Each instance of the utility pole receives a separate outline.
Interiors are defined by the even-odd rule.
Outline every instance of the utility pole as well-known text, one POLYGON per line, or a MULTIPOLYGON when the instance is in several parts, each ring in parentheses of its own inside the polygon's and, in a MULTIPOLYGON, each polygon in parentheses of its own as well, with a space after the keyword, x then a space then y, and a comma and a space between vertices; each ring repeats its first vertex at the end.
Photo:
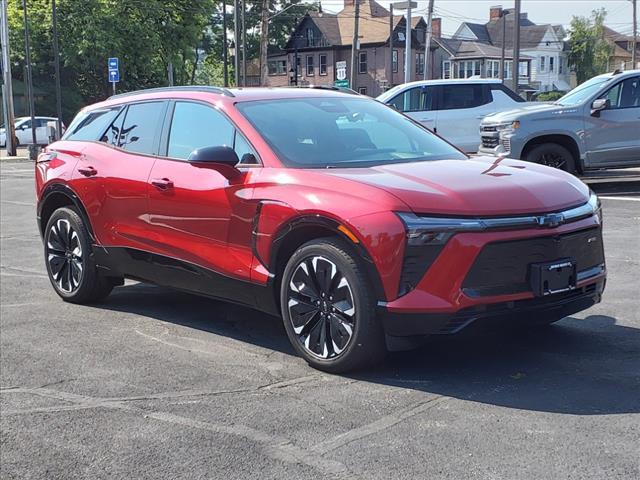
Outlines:
POLYGON ((224 87, 228 87, 228 55, 227 44, 228 46, 227 37, 227 25, 226 4, 226 0, 222 0, 222 5, 223 35, 223 47, 222 45, 223 53, 223 69, 224 87))
POLYGON ((352 44, 351 61, 350 84, 350 88, 356 90, 356 64, 358 55, 359 39, 358 37, 359 33, 359 21, 360 7, 359 0, 355 0, 355 7, 354 30, 352 44))
POLYGON ((632 53, 632 69, 638 68, 637 61, 637 0, 632 0, 633 10, 633 30, 632 53))
POLYGON ((393 4, 390 4, 389 10, 390 12, 389 29, 389 69, 390 75, 389 73, 388 87, 389 89, 393 87, 393 77, 394 79, 393 70, 393 60, 394 34, 393 36, 394 30, 394 25, 393 4))
POLYGON ((240 86, 240 27, 239 20, 240 0, 234 0, 234 42, 235 46, 234 53, 234 77, 236 87, 240 86))
POLYGON ((269 11, 269 0, 262 0, 261 24, 260 31, 260 86, 266 86, 268 81, 268 37, 269 33, 268 29, 269 25, 269 19, 268 15, 269 11))
POLYGON ((4 111, 6 146, 7 156, 16 156, 15 131, 15 125, 12 84, 9 44, 9 37, 7 15, 7 0, 0 0, 0 34, 2 45, 2 60, 4 80, 3 85, 3 101, 4 111))
POLYGON ((430 61, 430 47, 432 35, 432 24, 434 4, 434 0, 430 0, 428 5, 427 26, 427 34, 425 52, 424 80, 428 80, 431 76, 430 61))
POLYGON ((31 122, 32 140, 32 146, 29 150, 31 159, 34 160, 37 144, 35 120, 35 111, 32 76, 32 71, 30 51, 29 30, 27 6, 26 0, 22 0, 24 24, 25 50, 26 75, 31 122))
POLYGON ((513 49, 513 62, 512 66, 513 86, 513 90, 517 95, 519 86, 519 77, 520 43, 520 22, 521 4, 521 0, 515 0, 514 34, 513 49))
POLYGON ((502 22, 502 31, 501 48, 500 71, 500 78, 503 85, 505 81, 505 68, 506 38, 506 11, 507 10, 503 9, 500 14, 502 22))
MULTIPOLYGON (((168 82, 169 86, 174 86, 174 72, 173 65, 172 61, 169 61, 167 66, 168 82)), ((115 94, 115 82, 113 82, 114 96, 115 94)))
POLYGON ((242 41, 242 86, 247 87, 247 75, 246 42, 246 29, 245 22, 246 2, 245 0, 241 0, 242 9, 241 14, 242 41))
POLYGON ((62 131, 62 112, 60 68, 58 40, 57 17, 56 0, 52 0, 52 16, 53 38, 54 65, 56 81, 55 79, 56 97, 56 106, 57 118, 55 139, 59 141, 62 131))
POLYGON ((412 31, 411 26, 412 20, 411 15, 412 5, 408 2, 406 19, 405 46, 405 83, 411 82, 411 71, 412 65, 411 56, 411 52, 412 34, 411 36, 412 31))

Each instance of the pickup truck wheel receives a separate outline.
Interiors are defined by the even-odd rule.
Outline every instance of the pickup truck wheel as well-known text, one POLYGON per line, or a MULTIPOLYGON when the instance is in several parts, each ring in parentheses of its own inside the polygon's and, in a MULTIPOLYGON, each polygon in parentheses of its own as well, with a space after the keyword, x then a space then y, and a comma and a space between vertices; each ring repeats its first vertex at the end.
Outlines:
POLYGON ((569 150, 559 144, 553 143, 546 143, 535 146, 526 154, 525 159, 527 161, 563 170, 573 174, 576 170, 575 160, 569 150))

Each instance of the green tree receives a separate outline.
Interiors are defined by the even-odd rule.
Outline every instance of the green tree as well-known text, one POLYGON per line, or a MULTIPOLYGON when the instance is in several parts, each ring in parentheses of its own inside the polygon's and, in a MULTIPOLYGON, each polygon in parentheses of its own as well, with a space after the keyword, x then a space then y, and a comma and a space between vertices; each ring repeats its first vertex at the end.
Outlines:
POLYGON ((596 75, 606 72, 609 67, 609 59, 613 51, 613 47, 605 41, 603 28, 606 15, 606 10, 602 8, 592 11, 591 17, 582 17, 574 16, 569 29, 570 36, 569 45, 569 63, 576 72, 577 80, 579 84, 596 75))

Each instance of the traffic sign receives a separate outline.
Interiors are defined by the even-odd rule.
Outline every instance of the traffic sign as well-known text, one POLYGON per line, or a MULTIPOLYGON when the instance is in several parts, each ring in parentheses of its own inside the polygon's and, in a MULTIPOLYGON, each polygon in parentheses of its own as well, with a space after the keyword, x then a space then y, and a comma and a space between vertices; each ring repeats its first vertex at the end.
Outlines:
POLYGON ((347 76, 347 62, 345 61, 337 61, 335 65, 336 67, 336 77, 338 81, 342 81, 346 80, 347 76))
POLYGON ((109 70, 109 81, 113 83, 121 81, 120 80, 119 71, 117 70, 109 70))
POLYGON ((108 66, 109 70, 118 70, 119 68, 119 59, 116 57, 110 57, 108 60, 108 66))
POLYGON ((335 80, 334 82, 334 86, 337 87, 349 88, 349 80, 345 79, 343 80, 335 80))

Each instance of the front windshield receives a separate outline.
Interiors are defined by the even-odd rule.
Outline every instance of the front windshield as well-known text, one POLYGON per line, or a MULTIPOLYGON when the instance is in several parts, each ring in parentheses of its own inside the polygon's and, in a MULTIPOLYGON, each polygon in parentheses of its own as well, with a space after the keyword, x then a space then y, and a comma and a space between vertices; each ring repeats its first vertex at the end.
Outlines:
POLYGON ((342 97, 297 98, 244 102, 237 105, 241 113, 248 119, 287 166, 302 168, 352 167, 444 159, 463 159, 468 158, 455 148, 398 112, 376 101, 346 96, 342 97))
POLYGON ((581 103, 599 91, 602 85, 612 77, 594 77, 575 88, 559 99, 556 103, 563 106, 567 106, 576 105, 581 103))

